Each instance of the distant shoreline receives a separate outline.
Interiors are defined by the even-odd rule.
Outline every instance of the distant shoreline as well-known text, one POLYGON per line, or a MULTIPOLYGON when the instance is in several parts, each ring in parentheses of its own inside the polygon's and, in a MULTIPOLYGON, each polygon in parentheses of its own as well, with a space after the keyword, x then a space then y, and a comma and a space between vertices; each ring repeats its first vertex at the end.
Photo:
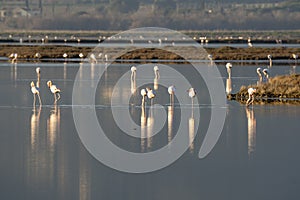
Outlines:
MULTIPOLYGON (((248 48, 239 48, 229 47, 225 47, 213 48, 207 48, 203 47, 207 52, 207 53, 212 55, 213 60, 239 60, 243 61, 252 60, 264 60, 268 61, 267 56, 269 54, 271 54, 273 60, 280 59, 285 59, 292 60, 292 54, 300 54, 300 48, 287 48, 283 47, 263 48, 254 47, 248 48)), ((14 53, 18 53, 18 58, 23 59, 34 59, 37 52, 41 55, 40 59, 61 58, 64 53, 68 53, 68 58, 79 58, 79 53, 82 53, 85 57, 95 49, 92 47, 71 46, 65 45, 21 45, 4 45, 0 43, 0 57, 6 57, 8 58, 10 54, 14 53)), ((137 60, 141 59, 145 60, 149 59, 166 60, 185 60, 178 55, 160 49, 152 48, 144 48, 132 52, 128 52, 120 57, 120 59, 129 60, 137 60)))

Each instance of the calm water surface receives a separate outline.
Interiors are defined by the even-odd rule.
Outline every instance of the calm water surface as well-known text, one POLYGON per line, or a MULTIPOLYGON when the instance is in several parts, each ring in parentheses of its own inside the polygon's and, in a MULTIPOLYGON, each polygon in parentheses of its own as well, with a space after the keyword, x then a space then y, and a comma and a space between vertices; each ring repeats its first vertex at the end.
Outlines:
MULTIPOLYGON (((168 94, 163 86, 159 86, 155 102, 162 105, 169 120, 158 135, 152 138, 138 139, 126 137, 113 121, 109 105, 110 99, 101 94, 111 93, 115 82, 114 78, 119 77, 130 69, 131 65, 114 65, 99 84, 103 83, 105 87, 97 90, 95 107, 99 122, 108 125, 107 137, 122 148, 135 152, 150 152, 167 144, 175 135, 179 123, 188 123, 193 119, 199 126, 197 133, 190 126, 186 131, 187 139, 192 134, 196 135, 195 140, 181 158, 166 168, 146 174, 128 174, 111 169, 94 159, 81 143, 74 124, 72 112, 72 91, 76 72, 80 73, 79 63, 21 63, 13 64, 2 62, 0 66, 0 89, 1 93, 0 104, 1 121, 0 144, 0 199, 83 199, 174 199, 226 199, 230 200, 249 199, 275 200, 290 199, 298 200, 300 196, 300 156, 300 133, 300 107, 293 105, 255 105, 249 109, 236 102, 227 102, 225 123, 222 133, 217 143, 208 156, 203 159, 198 159, 198 153, 208 126, 211 106, 207 94, 207 90, 198 78, 193 77, 193 72, 189 72, 190 67, 180 64, 174 66, 177 70, 185 69, 198 93, 199 102, 192 108, 191 104, 182 105, 176 104, 170 107, 168 94), (41 66, 41 95, 43 103, 41 108, 32 106, 33 99, 30 89, 30 82, 36 80, 35 67, 41 66), (61 98, 57 106, 53 105, 53 96, 49 91, 45 83, 50 79, 62 89, 61 98), (200 109, 200 122, 193 118, 193 109, 200 109), (180 120, 182 114, 189 117, 180 120)), ((255 84, 257 80, 256 69, 259 65, 236 65, 232 67, 231 89, 233 93, 238 91, 241 85, 255 84)), ((129 109, 134 122, 139 125, 149 118, 151 110, 147 105, 144 111, 141 106, 141 99, 138 88, 137 93, 131 96, 130 105, 120 105, 117 109, 129 109)), ((271 75, 288 74, 294 70, 299 74, 299 69, 289 65, 274 65, 270 70, 271 75)), ((228 84, 225 66, 220 63, 219 68, 224 85, 228 84)), ((128 83, 119 88, 123 95, 131 94, 130 79, 128 83)), ((153 74, 141 75, 137 74, 137 79, 154 79, 153 74)), ((171 84, 173 78, 161 73, 160 79, 169 79, 171 84)))

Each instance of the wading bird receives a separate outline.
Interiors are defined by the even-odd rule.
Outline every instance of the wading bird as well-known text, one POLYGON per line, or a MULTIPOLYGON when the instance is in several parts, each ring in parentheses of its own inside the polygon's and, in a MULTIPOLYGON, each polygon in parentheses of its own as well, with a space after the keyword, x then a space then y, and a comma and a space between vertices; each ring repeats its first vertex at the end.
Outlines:
POLYGON ((131 69, 131 80, 134 80, 136 77, 136 72, 137 68, 134 66, 132 66, 131 69))
POLYGON ((9 58, 11 58, 11 62, 14 63, 17 61, 18 55, 17 53, 13 53, 11 54, 10 54, 9 58))
POLYGON ((93 54, 90 54, 90 61, 93 63, 97 63, 97 60, 95 54, 91 53, 93 54))
POLYGON ((33 106, 35 106, 36 98, 36 94, 38 96, 39 100, 40 107, 42 104, 42 102, 40 97, 39 88, 35 86, 34 82, 32 81, 30 85, 31 85, 31 91, 33 94, 34 99, 33 106))
POLYGON ((173 104, 174 102, 175 87, 175 86, 172 85, 168 87, 168 92, 170 96, 170 104, 173 104))
POLYGON ((142 105, 144 105, 145 101, 145 97, 147 96, 147 92, 146 89, 142 89, 141 91, 142 101, 142 105))
POLYGON ((65 54, 64 52, 63 57, 65 60, 65 62, 68 56, 66 52, 65 54))
POLYGON ((263 69, 263 73, 266 79, 267 82, 269 79, 269 70, 267 69, 263 69))
POLYGON ((193 98, 195 97, 196 93, 196 92, 194 88, 190 88, 189 90, 188 88, 188 94, 189 96, 192 100, 192 106, 193 104, 193 98))
POLYGON ((257 73, 259 78, 259 83, 263 82, 262 81, 262 71, 260 67, 259 66, 256 70, 257 73))
POLYGON ((60 94, 61 90, 56 87, 56 85, 53 85, 51 80, 50 79, 47 83, 47 85, 52 93, 54 94, 54 103, 56 103, 60 98, 60 94))
POLYGON ((255 89, 251 87, 251 88, 248 89, 248 93, 249 97, 246 103, 246 106, 248 106, 253 103, 255 97, 254 96, 254 95, 256 91, 256 89, 255 89))
POLYGON ((36 84, 39 89, 40 86, 40 76, 41 72, 40 67, 37 67, 36 70, 37 80, 36 84))
POLYGON ((231 72, 232 64, 231 63, 227 63, 226 66, 227 71, 228 75, 228 78, 231 78, 231 72))
POLYGON ((207 56, 210 61, 210 65, 213 65, 213 58, 211 54, 207 54, 209 55, 207 56))
POLYGON ((159 79, 160 75, 159 73, 159 69, 158 66, 154 66, 153 71, 154 69, 155 78, 158 79, 159 79))
POLYGON ((134 94, 136 90, 136 68, 137 67, 133 66, 131 68, 131 93, 134 94))
POLYGON ((298 55, 296 54, 292 54, 293 59, 295 59, 295 66, 297 63, 298 55))
POLYGON ((153 99, 155 98, 155 94, 151 88, 148 87, 146 88, 148 100, 149 98, 151 102, 151 106, 153 103, 153 99))
POLYGON ((269 53, 269 55, 267 55, 267 57, 269 60, 269 67, 272 67, 272 57, 269 53))

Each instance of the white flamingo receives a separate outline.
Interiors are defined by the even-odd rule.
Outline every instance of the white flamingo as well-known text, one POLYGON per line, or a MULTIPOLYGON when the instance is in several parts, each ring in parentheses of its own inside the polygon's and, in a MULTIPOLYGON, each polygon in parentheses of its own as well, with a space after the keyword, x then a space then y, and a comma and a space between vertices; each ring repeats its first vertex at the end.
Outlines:
POLYGON ((174 99, 175 89, 176 91, 175 86, 172 85, 168 87, 168 92, 170 96, 170 104, 173 104, 174 103, 174 99))
POLYGON ((267 82, 269 79, 269 70, 267 69, 263 69, 263 73, 266 79, 267 82))
POLYGON ((39 60, 41 58, 41 54, 38 52, 36 53, 35 53, 34 57, 39 60))
POLYGON ((192 99, 192 106, 193 104, 193 99, 196 95, 196 92, 194 88, 190 88, 188 89, 188 93, 189 97, 192 99))
POLYGON ((131 69, 131 80, 134 80, 136 77, 136 72, 137 68, 134 66, 132 66, 131 69))
POLYGON ((227 63, 226 66, 227 71, 228 75, 228 78, 231 78, 231 72, 232 64, 231 63, 227 63))
POLYGON ((56 103, 60 98, 60 94, 61 90, 56 87, 56 85, 53 85, 51 80, 50 79, 47 83, 48 86, 50 90, 54 95, 54 103, 56 103))
POLYGON ((154 69, 155 78, 158 79, 160 78, 159 70, 158 66, 154 66, 153 71, 154 69))
POLYGON ((267 55, 267 57, 269 60, 269 66, 272 67, 272 57, 269 53, 269 55, 267 55))
POLYGON ((40 96, 39 88, 35 86, 34 82, 32 81, 30 85, 31 85, 31 91, 33 95, 34 99, 33 106, 35 106, 36 99, 36 95, 37 95, 39 99, 39 103, 41 107, 42 103, 40 96))
POLYGON ((247 108, 250 104, 252 104, 254 100, 254 95, 256 91, 257 90, 251 87, 248 89, 248 93, 249 97, 246 103, 247 108))
POLYGON ((256 70, 257 73, 259 78, 259 82, 262 82, 262 71, 260 67, 259 66, 256 70))
POLYGON ((39 89, 40 86, 40 76, 41 72, 40 67, 37 67, 36 70, 37 77, 37 81, 36 84, 39 89))
POLYGON ((296 65, 298 57, 298 55, 296 54, 292 54, 293 59, 295 59, 295 65, 296 65))
POLYGON ((145 101, 145 97, 147 96, 147 92, 146 89, 142 89, 141 91, 142 101, 142 105, 144 105, 145 101))
POLYGON ((153 99, 155 98, 155 94, 151 88, 148 87, 146 88, 148 100, 149 98, 151 102, 151 106, 153 103, 153 99))
POLYGON ((11 54, 10 54, 9 58, 11 58, 11 62, 14 63, 17 61, 18 55, 17 53, 13 53, 11 54))
POLYGON ((92 63, 97 63, 97 60, 95 54, 91 53, 93 54, 90 54, 90 59, 92 63))
POLYGON ((211 54, 207 54, 209 55, 207 56, 210 61, 210 64, 213 65, 213 58, 211 54))

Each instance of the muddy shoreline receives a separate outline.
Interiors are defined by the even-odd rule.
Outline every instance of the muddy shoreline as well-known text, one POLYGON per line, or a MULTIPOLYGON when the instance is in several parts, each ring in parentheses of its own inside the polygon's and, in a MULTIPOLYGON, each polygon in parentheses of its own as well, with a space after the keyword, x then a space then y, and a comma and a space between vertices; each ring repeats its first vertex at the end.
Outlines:
MULTIPOLYGON (((58 58, 62 58, 64 53, 68 53, 68 58, 79 58, 79 53, 81 53, 86 57, 95 48, 89 47, 72 46, 64 45, 38 45, 40 46, 32 45, 6 45, 0 44, 0 57, 6 57, 8 58, 10 54, 14 53, 18 53, 18 58, 25 59, 34 59, 37 52, 41 55, 40 59, 58 58)), ((229 47, 211 48, 204 48, 208 54, 212 54, 213 60, 239 60, 243 61, 248 60, 267 60, 267 55, 271 54, 273 60, 280 59, 293 59, 291 54, 299 54, 300 48, 289 48, 283 47, 263 48, 258 47, 240 48, 229 47)), ((176 60, 185 60, 178 55, 160 49, 152 48, 147 48, 141 49, 132 52, 128 52, 119 58, 126 60, 142 59, 147 60, 147 59, 176 60)))

